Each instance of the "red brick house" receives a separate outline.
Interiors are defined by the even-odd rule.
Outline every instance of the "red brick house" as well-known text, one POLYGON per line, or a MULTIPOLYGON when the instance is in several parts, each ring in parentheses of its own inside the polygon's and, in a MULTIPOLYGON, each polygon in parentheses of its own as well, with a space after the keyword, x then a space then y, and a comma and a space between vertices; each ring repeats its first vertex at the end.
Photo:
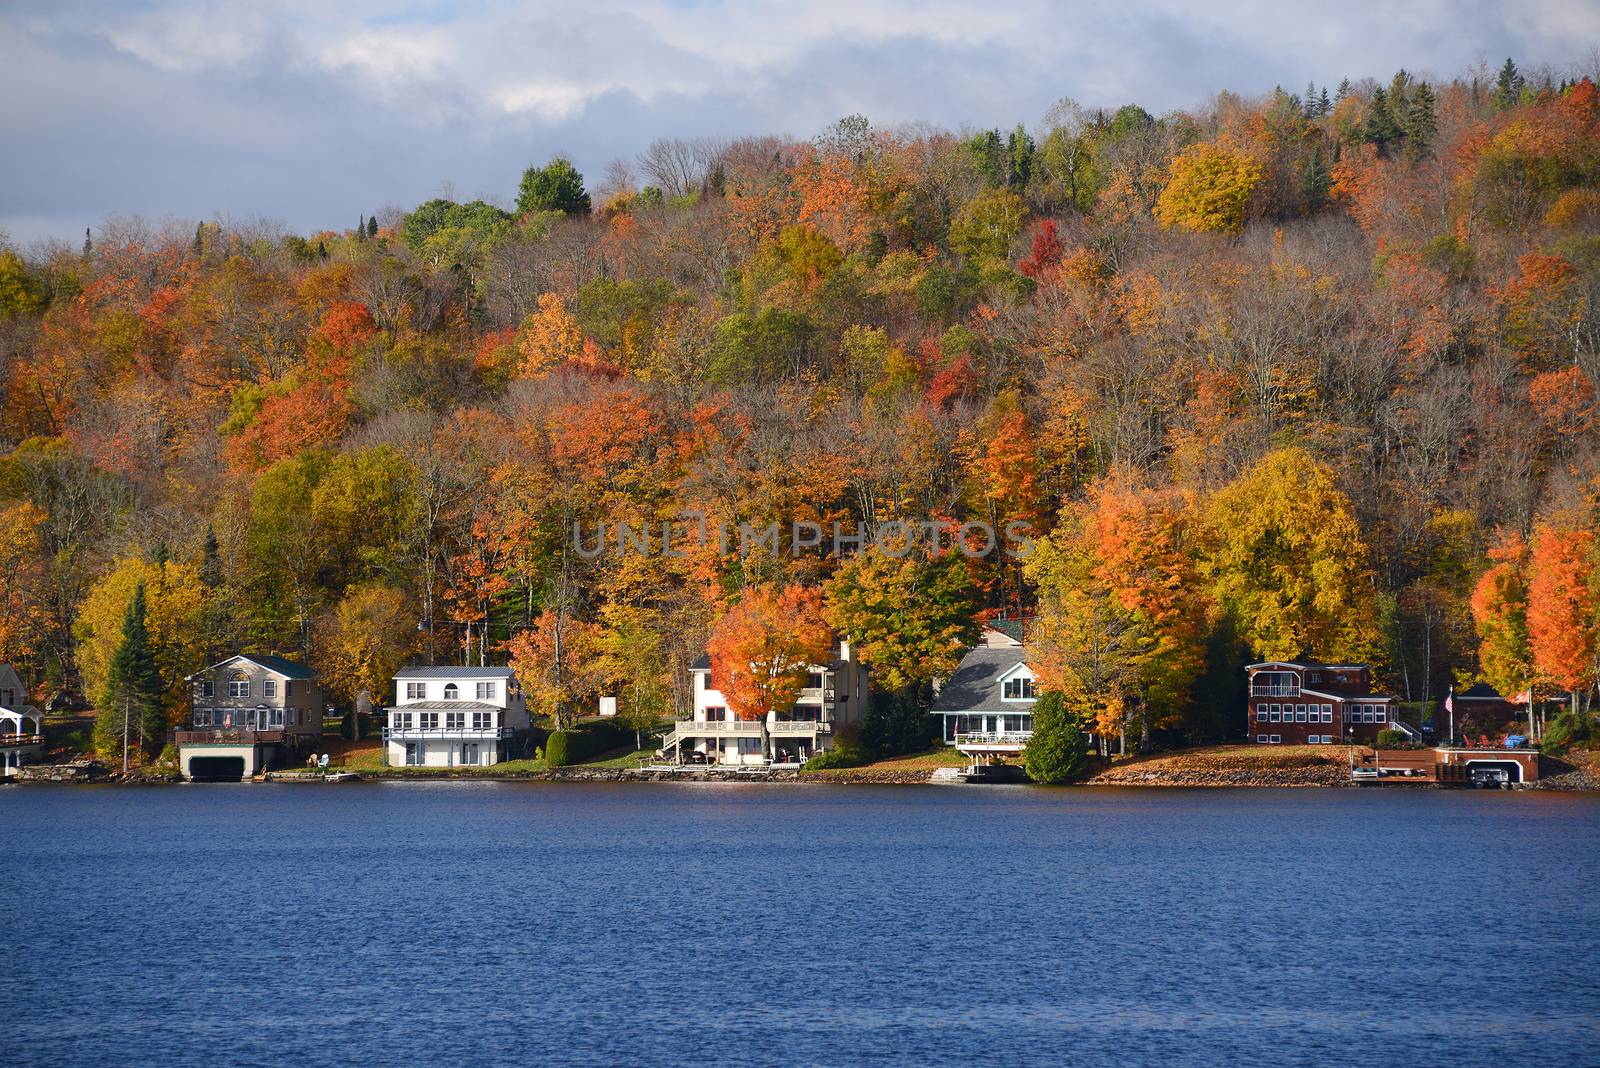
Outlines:
POLYGON ((1397 698, 1372 692, 1370 672, 1368 665, 1270 661, 1247 665, 1247 731, 1257 744, 1332 744, 1351 741, 1371 744, 1379 731, 1396 722, 1397 698))

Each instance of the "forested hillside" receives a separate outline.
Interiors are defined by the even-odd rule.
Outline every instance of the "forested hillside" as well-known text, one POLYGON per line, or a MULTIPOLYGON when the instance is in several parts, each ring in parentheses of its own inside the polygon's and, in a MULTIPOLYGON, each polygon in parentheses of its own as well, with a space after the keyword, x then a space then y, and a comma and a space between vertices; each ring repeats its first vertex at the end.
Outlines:
POLYGON ((811 140, 664 141, 588 180, 562 159, 507 178, 504 205, 439 201, 365 216, 355 229, 293 236, 269 225, 102 223, 78 247, 0 250, 0 652, 49 696, 114 700, 130 687, 158 688, 151 721, 181 713, 182 676, 234 647, 308 658, 343 702, 382 683, 405 657, 513 661, 539 709, 565 716, 606 692, 642 718, 670 709, 720 619, 723 646, 769 641, 787 626, 811 642, 819 618, 851 633, 888 687, 918 696, 954 663, 981 613, 1029 614, 1049 684, 1106 724, 1182 728, 1198 740, 1239 730, 1238 666, 1250 657, 1362 658, 1405 700, 1439 700, 1449 686, 1484 677, 1502 690, 1595 690, 1599 620, 1600 98, 1589 79, 1525 78, 1510 64, 1496 77, 1349 83, 1155 117, 1135 105, 1097 112, 1065 101, 1033 129, 955 132, 844 119, 811 140), (657 523, 691 514, 732 526, 806 521, 872 536, 893 522, 1025 522, 1045 538, 1029 558, 871 550, 836 560, 821 546, 705 545, 672 557, 630 546, 589 557, 573 550, 572 523, 657 523), (158 681, 116 666, 138 590, 158 681))

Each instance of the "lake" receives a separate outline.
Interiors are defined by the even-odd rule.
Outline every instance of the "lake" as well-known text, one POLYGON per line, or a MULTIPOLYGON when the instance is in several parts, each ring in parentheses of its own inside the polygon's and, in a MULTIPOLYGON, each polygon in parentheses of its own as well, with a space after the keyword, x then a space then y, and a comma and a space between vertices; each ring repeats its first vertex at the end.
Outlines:
POLYGON ((925 1063, 1243 1065, 1328 1064, 1600 1064, 1600 795, 1356 790, 1178 790, 728 785, 570 785, 462 783, 0 788, 0 912, 8 935, 0 991, 6 1011, 0 1061, 12 1064, 406 1064, 925 1063))

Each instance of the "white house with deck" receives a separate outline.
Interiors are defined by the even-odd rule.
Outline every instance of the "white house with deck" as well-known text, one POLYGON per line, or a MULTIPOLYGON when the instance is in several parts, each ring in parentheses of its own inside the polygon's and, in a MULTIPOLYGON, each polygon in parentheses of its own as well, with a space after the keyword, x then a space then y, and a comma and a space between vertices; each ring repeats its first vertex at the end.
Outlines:
POLYGON ((1033 732, 1033 708, 1036 698, 1036 675, 1027 658, 1027 651, 1019 642, 1000 632, 986 632, 984 642, 967 653, 953 675, 942 684, 930 712, 940 720, 942 739, 962 752, 973 765, 1020 756, 1033 732))
POLYGON ((0 777, 14 776, 23 764, 36 758, 43 745, 43 716, 37 708, 27 703, 27 692, 15 670, 9 664, 0 664, 0 777))
POLYGON ((831 661, 808 665, 806 683, 792 707, 768 713, 764 720, 743 720, 730 709, 724 695, 712 684, 710 658, 702 655, 691 667, 694 706, 689 717, 678 721, 673 730, 663 737, 662 754, 677 763, 759 766, 769 764, 799 764, 832 746, 838 730, 859 724, 867 712, 869 684, 867 667, 853 654, 849 640, 841 640, 831 661))
POLYGON ((530 717, 515 673, 508 667, 417 666, 403 669, 395 675, 396 703, 387 709, 384 736, 385 763, 391 766, 489 766, 510 758, 517 741, 530 729, 530 717))

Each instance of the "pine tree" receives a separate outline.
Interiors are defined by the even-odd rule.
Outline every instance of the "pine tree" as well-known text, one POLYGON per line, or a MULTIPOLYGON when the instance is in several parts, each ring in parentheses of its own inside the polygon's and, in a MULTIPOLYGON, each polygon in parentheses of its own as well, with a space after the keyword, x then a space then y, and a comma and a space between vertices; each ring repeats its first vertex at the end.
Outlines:
POLYGON ((1336 101, 1341 101, 1351 93, 1352 87, 1348 78, 1342 78, 1338 86, 1335 97, 1336 101))
POLYGON ((125 744, 143 749, 164 739, 164 719, 161 704, 161 682, 146 624, 146 599, 144 583, 139 582, 125 615, 121 642, 110 661, 104 690, 100 696, 94 731, 95 748, 108 755, 119 752, 125 744))
POLYGON ((85 236, 82 248, 82 254, 86 257, 90 255, 93 248, 90 228, 86 227, 85 232, 85 236))
POLYGON ((1033 707, 1033 732, 1024 752, 1024 766, 1029 778, 1038 783, 1051 784, 1071 783, 1082 779, 1088 772, 1088 756, 1083 724, 1069 708, 1060 692, 1048 691, 1039 695, 1033 707))
POLYGON ((204 243, 203 239, 204 227, 204 223, 197 224, 192 246, 192 252, 198 259, 203 253, 204 243))
POLYGON ((200 576, 201 580, 209 591, 220 587, 222 580, 222 562, 220 556, 220 549, 214 526, 208 525, 204 542, 200 576))
POLYGON ((366 235, 366 217, 361 215, 358 222, 358 226, 356 230, 356 235, 358 239, 364 239, 366 235))
POLYGON ((1308 212, 1314 211, 1326 204, 1331 186, 1331 168, 1320 143, 1315 145, 1302 173, 1300 183, 1300 193, 1308 212))
POLYGON ((1416 86, 1405 116, 1404 129, 1407 140, 1407 154, 1414 162, 1432 155, 1432 146, 1437 133, 1437 122, 1434 93, 1426 82, 1416 86))
POLYGON ((1517 104, 1525 84, 1525 80, 1511 58, 1508 57, 1500 71, 1496 81, 1496 86, 1492 99, 1496 110, 1505 110, 1517 104))
POLYGON ((370 238, 376 238, 378 234, 378 224, 375 216, 368 217, 367 226, 367 236, 370 238))
POLYGON ((1389 145, 1400 137, 1401 133, 1390 110, 1386 91, 1381 86, 1374 89, 1369 104, 1368 114, 1362 130, 1362 139, 1376 146, 1381 155, 1387 155, 1389 145))
POLYGON ((1314 120, 1319 114, 1314 82, 1308 82, 1303 99, 1303 115, 1308 120, 1314 120))
POLYGON ((1319 110, 1321 116, 1325 116, 1331 113, 1333 105, 1325 85, 1320 89, 1319 100, 1319 110))

